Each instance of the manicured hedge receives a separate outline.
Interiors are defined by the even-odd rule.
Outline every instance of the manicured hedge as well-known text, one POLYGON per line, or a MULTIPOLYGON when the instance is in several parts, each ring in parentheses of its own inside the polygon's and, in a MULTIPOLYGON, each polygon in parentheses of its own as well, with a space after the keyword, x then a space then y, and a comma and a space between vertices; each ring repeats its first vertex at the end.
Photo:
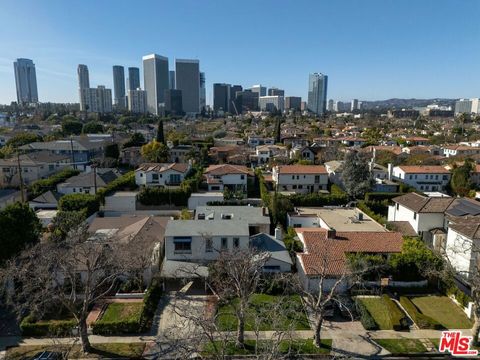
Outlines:
POLYGON ((100 206, 100 202, 97 196, 93 195, 85 194, 69 194, 60 198, 59 205, 59 210, 64 211, 81 211, 86 209, 86 215, 87 217, 93 214, 98 211, 100 206))
POLYGON ((359 315, 359 319, 363 326, 366 330, 377 330, 379 329, 378 325, 373 318, 363 303, 357 299, 355 302, 357 311, 359 315))
POLYGON ((439 330, 443 329, 443 326, 435 320, 428 316, 421 313, 412 301, 407 297, 401 295, 400 300, 401 304, 408 313, 413 320, 418 326, 421 329, 432 329, 439 330))
POLYGON ((20 324, 20 328, 23 336, 70 336, 72 330, 77 324, 75 320, 55 320, 36 322, 31 315, 24 318, 20 324))
POLYGON ((406 316, 398 307, 388 295, 385 294, 381 296, 383 300, 389 309, 390 317, 393 329, 394 330, 398 331, 408 329, 408 321, 406 316))
POLYGON ((368 203, 364 201, 360 201, 357 203, 357 207, 373 219, 379 223, 383 225, 386 224, 387 220, 385 217, 380 214, 378 214, 371 209, 369 205, 372 203, 368 203))
POLYGON ((171 204, 177 206, 188 206, 188 200, 192 192, 181 189, 174 189, 155 187, 143 187, 137 196, 139 202, 144 205, 167 205, 171 204))
POLYGON ((140 321, 140 327, 141 331, 146 331, 150 329, 152 325, 153 318, 157 309, 160 299, 162 295, 162 285, 160 280, 158 277, 154 277, 144 297, 144 305, 143 310, 140 321))
POLYGON ((392 199, 399 196, 404 195, 401 193, 397 193, 379 192, 370 192, 365 194, 365 201, 369 202, 370 201, 378 201, 378 202, 386 200, 390 201, 392 199))
POLYGON ((136 320, 111 321, 107 322, 100 320, 92 324, 92 330, 93 334, 98 335, 113 335, 132 334, 140 332, 140 319, 134 319, 136 320))
POLYGON ((65 168, 60 171, 56 173, 45 179, 38 180, 32 183, 28 188, 29 198, 32 199, 50 190, 55 190, 56 185, 60 183, 73 176, 78 175, 81 171, 70 168, 65 168))
POLYGON ((104 188, 97 190, 97 196, 103 204, 105 196, 107 196, 118 190, 132 190, 137 188, 135 181, 135 174, 133 170, 124 174, 116 179, 110 183, 104 188))
POLYGON ((344 193, 340 194, 331 194, 327 195, 318 193, 312 193, 310 194, 293 194, 287 197, 294 206, 335 206, 347 204, 349 200, 348 195, 344 193))

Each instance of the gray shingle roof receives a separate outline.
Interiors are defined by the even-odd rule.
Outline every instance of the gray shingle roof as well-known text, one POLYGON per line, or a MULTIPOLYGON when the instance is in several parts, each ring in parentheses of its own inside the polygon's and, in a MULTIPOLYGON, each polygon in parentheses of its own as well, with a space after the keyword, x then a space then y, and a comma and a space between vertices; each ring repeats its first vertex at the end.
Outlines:
POLYGON ((272 236, 264 233, 260 233, 250 237, 250 242, 251 246, 261 251, 265 251, 270 253, 272 258, 292 265, 293 263, 289 254, 285 247, 283 242, 276 239, 272 236))

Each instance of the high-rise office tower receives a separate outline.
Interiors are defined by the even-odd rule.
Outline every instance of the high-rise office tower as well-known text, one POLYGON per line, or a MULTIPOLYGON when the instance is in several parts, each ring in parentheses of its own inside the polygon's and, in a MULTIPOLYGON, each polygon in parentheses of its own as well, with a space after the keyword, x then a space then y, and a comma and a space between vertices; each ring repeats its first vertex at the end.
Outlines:
POLYGON ((147 110, 156 115, 160 115, 160 107, 164 107, 164 93, 169 87, 169 75, 168 58, 155 54, 151 54, 143 57, 144 79, 144 89, 147 93, 147 110))
POLYGON ((200 110, 200 77, 199 62, 198 60, 182 59, 175 59, 175 85, 177 90, 181 90, 182 94, 182 99, 183 111, 188 114, 198 114, 200 110))
POLYGON ((81 64, 79 64, 77 68, 77 72, 79 85, 79 89, 90 88, 89 77, 89 71, 87 65, 81 64))
POLYGON ((206 81, 205 74, 204 72, 200 72, 200 112, 205 111, 206 109, 206 86, 205 88, 206 81))
POLYGON ((85 100, 84 107, 84 111, 91 112, 104 113, 108 113, 112 112, 112 91, 104 86, 100 85, 96 88, 84 88, 80 89, 81 97, 85 100))
POLYGON ((182 96, 182 92, 181 90, 173 89, 169 89, 165 91, 165 111, 167 115, 177 116, 182 115, 183 115, 182 96))
POLYGON ((268 96, 260 97, 259 100, 259 106, 261 111, 270 111, 268 112, 277 111, 284 111, 284 96, 280 96, 276 95, 278 96, 268 96))
POLYGON ((277 87, 273 87, 268 89, 268 96, 284 96, 284 90, 276 88, 277 87))
POLYGON ((237 114, 237 110, 239 114, 240 112, 241 114, 241 109, 236 109, 236 102, 235 104, 236 96, 237 92, 239 92, 243 91, 243 87, 240 85, 232 85, 230 88, 230 98, 228 106, 230 114, 237 114))
POLYGON ((318 115, 322 115, 326 112, 326 108, 327 88, 328 76, 320 73, 314 73, 309 75, 309 80, 308 103, 308 110, 318 115))
POLYGON ((147 96, 146 91, 142 90, 138 88, 134 90, 128 90, 128 110, 133 113, 142 114, 146 113, 147 111, 147 96))
POLYGON ((115 106, 119 109, 123 109, 126 107, 125 96, 125 80, 124 67, 116 64, 113 68, 114 102, 115 106))
POLYGON ((90 86, 89 79, 89 71, 87 65, 79 64, 77 70, 79 91, 80 111, 88 111, 87 105, 89 97, 89 90, 90 86))
POLYGON ((229 112, 230 94, 230 84, 220 83, 214 83, 213 86, 213 108, 215 112, 221 111, 225 112, 229 112))
POLYGON ((331 112, 334 111, 334 101, 333 99, 329 99, 328 102, 327 106, 327 110, 331 112))
POLYGON ((353 111, 358 109, 358 99, 352 99, 351 102, 350 111, 353 111))
POLYGON ((266 96, 267 91, 266 87, 259 85, 254 85, 253 87, 252 85, 251 91, 257 93, 259 97, 264 96, 266 96))
POLYGON ((129 67, 128 70, 128 90, 135 90, 141 87, 140 84, 140 75, 139 68, 135 67, 129 67))
POLYGON ((176 88, 175 77, 175 72, 174 70, 170 70, 169 73, 169 89, 174 89, 176 88))
POLYGON ((258 92, 254 92, 250 90, 244 90, 242 91, 237 91, 236 93, 235 104, 238 112, 241 113, 247 111, 257 111, 258 109, 259 99, 258 92))
POLYGON ((38 102, 38 95, 35 66, 32 60, 28 59, 20 58, 14 62, 14 68, 16 84, 17 100, 18 104, 34 103, 38 102))
POLYGON ((285 97, 285 109, 290 110, 300 110, 301 108, 301 97, 289 96, 287 97, 285 97))

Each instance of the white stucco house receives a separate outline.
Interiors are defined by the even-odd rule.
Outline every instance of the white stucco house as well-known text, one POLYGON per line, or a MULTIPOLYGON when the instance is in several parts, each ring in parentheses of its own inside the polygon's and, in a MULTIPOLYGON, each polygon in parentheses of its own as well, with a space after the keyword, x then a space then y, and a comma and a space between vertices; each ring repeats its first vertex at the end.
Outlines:
POLYGON ((180 184, 188 173, 190 169, 190 164, 186 163, 171 163, 167 164, 159 163, 144 163, 135 170, 135 181, 137 185, 150 186, 176 186, 180 184))
POLYGON ((210 165, 204 172, 204 176, 206 180, 209 191, 222 191, 226 188, 233 191, 240 191, 247 192, 248 177, 254 175, 246 166, 226 164, 221 164, 219 165, 210 165))
POLYGON ((320 165, 282 165, 273 167, 272 175, 272 179, 278 191, 291 191, 299 193, 309 193, 316 192, 320 190, 327 190, 328 182, 328 174, 324 166, 320 165))
POLYGON ((425 165, 411 166, 406 166, 402 165, 393 167, 392 174, 392 179, 399 181, 411 186, 420 191, 443 191, 450 180, 451 173, 442 166, 429 166, 425 165))

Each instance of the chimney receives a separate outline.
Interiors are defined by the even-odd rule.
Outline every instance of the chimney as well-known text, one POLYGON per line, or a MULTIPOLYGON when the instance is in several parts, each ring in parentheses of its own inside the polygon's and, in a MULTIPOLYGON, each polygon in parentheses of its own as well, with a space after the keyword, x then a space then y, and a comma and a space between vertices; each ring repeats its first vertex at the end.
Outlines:
POLYGON ((262 216, 268 216, 267 211, 267 209, 264 205, 262 208, 262 216))
POLYGON ((390 182, 392 179, 393 170, 393 166, 390 162, 387 166, 387 174, 388 172, 387 177, 390 182))
POLYGON ((336 237, 336 230, 333 228, 331 228, 327 230, 327 238, 330 239, 335 239, 336 237))
POLYGON ((278 225, 275 229, 275 239, 281 241, 283 241, 283 237, 282 230, 278 225))

